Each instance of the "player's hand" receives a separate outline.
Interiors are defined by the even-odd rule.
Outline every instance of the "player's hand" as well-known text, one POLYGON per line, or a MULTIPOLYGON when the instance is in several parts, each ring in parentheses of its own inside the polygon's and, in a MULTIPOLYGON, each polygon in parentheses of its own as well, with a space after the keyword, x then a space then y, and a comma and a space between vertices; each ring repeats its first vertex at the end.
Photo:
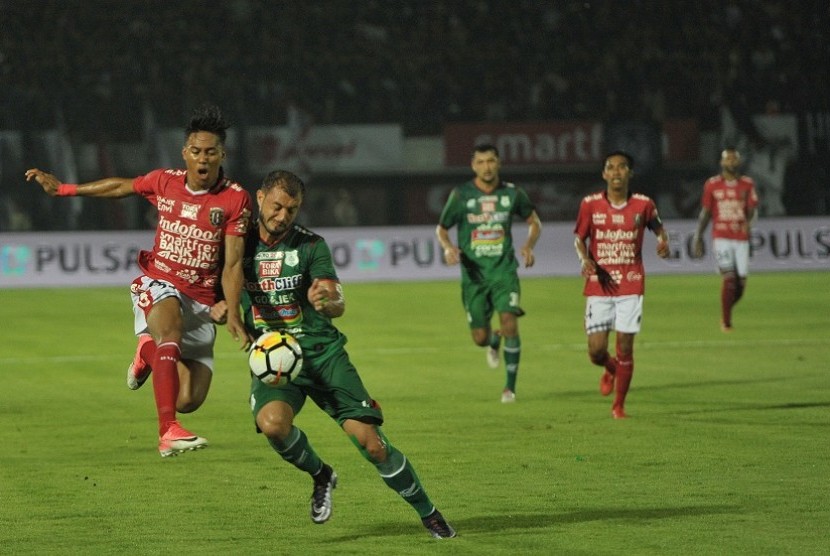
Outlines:
POLYGON ((225 300, 221 300, 216 303, 210 308, 209 312, 210 316, 214 323, 221 325, 227 324, 227 304, 225 300))
POLYGON ((61 182, 53 175, 36 168, 33 168, 26 171, 25 174, 26 181, 32 181, 33 179, 42 187, 45 192, 51 196, 57 196, 58 188, 61 182))
POLYGON ((657 255, 662 258, 668 258, 670 254, 670 249, 668 241, 658 240, 657 245, 657 255))
POLYGON ((444 256, 445 262, 449 265, 454 265, 459 263, 460 259, 460 249, 455 246, 451 246, 444 249, 444 256))
POLYGON ((535 262, 535 258, 534 253, 532 248, 526 246, 521 249, 521 254, 523 258, 525 267, 529 268, 533 266, 535 262))
POLYGON ((227 314, 227 329, 235 341, 241 345, 240 350, 248 350, 253 342, 253 338, 249 335, 244 326, 239 315, 233 315, 227 314))
POLYGON ((315 310, 329 316, 339 316, 337 309, 343 305, 343 299, 337 282, 333 280, 322 280, 316 277, 309 288, 307 295, 308 300, 315 310))
POLYGON ((594 260, 588 257, 584 257, 581 262, 581 275, 586 278, 588 278, 597 274, 597 266, 594 260))
POLYGON ((703 245, 703 240, 700 238, 695 238, 693 242, 693 257, 698 259, 703 257, 704 246, 703 245))

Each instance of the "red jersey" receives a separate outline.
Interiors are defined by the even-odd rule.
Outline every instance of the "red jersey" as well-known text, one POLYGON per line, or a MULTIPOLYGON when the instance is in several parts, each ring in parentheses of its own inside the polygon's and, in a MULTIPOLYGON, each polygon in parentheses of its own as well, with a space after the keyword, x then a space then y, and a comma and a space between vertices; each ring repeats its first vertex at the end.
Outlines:
POLYGON ((705 183, 702 198, 702 206, 711 212, 712 226, 712 238, 718 238, 740 240, 749 240, 748 212, 759 204, 754 183, 751 177, 741 176, 737 180, 727 181, 722 175, 710 177, 705 183))
POLYGON ((585 296, 596 296, 643 295, 645 273, 641 254, 645 228, 657 232, 663 227, 655 203, 648 197, 641 194, 631 194, 623 206, 615 208, 608 200, 605 191, 586 196, 581 202, 574 232, 583 241, 588 240, 589 254, 599 270, 586 280, 583 292, 585 296))
POLYGON ((171 282, 184 294, 202 303, 210 305, 214 303, 219 283, 226 235, 243 236, 248 228, 252 205, 250 196, 240 185, 221 176, 215 186, 209 190, 196 192, 189 190, 185 185, 186 171, 182 169, 158 169, 133 180, 133 191, 149 200, 158 210, 158 223, 153 250, 139 252, 138 265, 147 276, 171 282))

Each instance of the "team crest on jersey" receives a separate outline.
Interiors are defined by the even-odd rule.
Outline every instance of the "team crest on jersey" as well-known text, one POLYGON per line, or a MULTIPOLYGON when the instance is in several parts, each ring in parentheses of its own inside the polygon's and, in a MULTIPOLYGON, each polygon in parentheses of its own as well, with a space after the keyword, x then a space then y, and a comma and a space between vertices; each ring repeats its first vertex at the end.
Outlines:
POLYGON ((297 250, 294 250, 285 252, 285 265, 296 267, 299 263, 299 258, 297 250))
POLYGON ((183 202, 181 208, 180 217, 195 220, 197 219, 200 205, 196 204, 183 202))
POLYGON ((502 196, 500 199, 500 203, 502 207, 507 208, 511 207, 510 206, 510 198, 507 196, 502 196))
POLYGON ((640 227, 641 227, 642 220, 642 216, 640 214, 636 214, 634 218, 635 227, 639 228, 640 227))
POLYGON ((216 207, 210 209, 209 218, 211 225, 217 227, 223 224, 225 217, 223 209, 216 207))

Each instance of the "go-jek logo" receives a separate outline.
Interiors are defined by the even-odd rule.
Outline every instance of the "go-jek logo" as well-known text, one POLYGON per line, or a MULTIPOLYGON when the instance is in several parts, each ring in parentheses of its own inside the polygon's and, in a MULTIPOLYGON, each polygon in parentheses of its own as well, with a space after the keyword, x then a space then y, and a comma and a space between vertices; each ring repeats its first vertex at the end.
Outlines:
POLYGON ((21 276, 26 273, 26 269, 32 258, 31 250, 28 246, 18 245, 2 245, 0 248, 0 275, 5 276, 21 276))

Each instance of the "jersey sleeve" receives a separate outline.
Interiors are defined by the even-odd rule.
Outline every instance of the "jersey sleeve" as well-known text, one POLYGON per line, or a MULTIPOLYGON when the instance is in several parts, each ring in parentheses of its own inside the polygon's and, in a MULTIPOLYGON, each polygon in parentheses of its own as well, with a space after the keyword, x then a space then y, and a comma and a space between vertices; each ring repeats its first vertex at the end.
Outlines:
POLYGON ((457 210, 459 195, 458 189, 454 188, 451 192, 447 200, 440 216, 439 223, 443 228, 449 229, 458 223, 457 210))
POLYGON ((159 194, 163 176, 165 171, 162 169, 157 169, 145 175, 136 177, 133 181, 133 190, 139 195, 143 196, 156 206, 156 196, 159 194))
POLYGON ((652 199, 649 199, 647 206, 647 211, 646 224, 649 229, 657 234, 663 227, 663 223, 655 203, 652 199))
POLYGON ((591 219, 591 214, 590 205, 587 199, 583 199, 580 205, 574 231, 575 235, 584 240, 590 235, 591 219))
POLYGON ((226 223, 225 230, 226 235, 237 236, 241 236, 245 235, 248 229, 252 212, 252 203, 250 194, 245 190, 240 188, 240 194, 235 197, 235 205, 233 206, 228 219, 226 223))
POLYGON ((535 209, 534 204, 525 190, 521 188, 517 188, 516 205, 515 211, 517 215, 526 220, 532 214, 535 209))
POLYGON ((309 248, 309 273, 311 280, 318 279, 339 281, 334 265, 331 251, 328 245, 322 238, 319 238, 312 242, 309 248))

